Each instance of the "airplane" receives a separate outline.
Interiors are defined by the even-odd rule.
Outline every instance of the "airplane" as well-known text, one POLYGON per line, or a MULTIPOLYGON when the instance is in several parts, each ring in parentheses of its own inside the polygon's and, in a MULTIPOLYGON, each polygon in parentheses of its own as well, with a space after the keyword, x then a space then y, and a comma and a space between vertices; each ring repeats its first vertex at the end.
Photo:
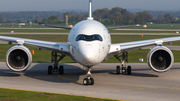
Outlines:
POLYGON ((6 54, 6 63, 8 68, 16 72, 21 72, 27 70, 30 66, 32 62, 32 55, 30 51, 24 44, 52 51, 52 62, 54 63, 54 67, 53 65, 48 66, 48 74, 52 74, 54 72, 59 72, 59 74, 64 74, 64 68, 61 64, 58 69, 58 63, 66 56, 68 56, 78 63, 87 68, 87 77, 83 81, 83 85, 93 85, 95 81, 94 80, 91 74, 91 68, 102 62, 108 60, 109 56, 113 56, 122 63, 120 67, 119 64, 116 68, 116 74, 125 73, 131 76, 131 66, 127 66, 128 58, 128 52, 132 50, 139 49, 148 46, 155 45, 155 47, 150 50, 147 56, 147 62, 150 68, 156 72, 162 73, 167 71, 171 68, 174 61, 174 57, 172 51, 166 47, 162 44, 166 42, 179 41, 180 37, 174 37, 155 39, 139 41, 121 43, 113 44, 111 42, 111 36, 109 30, 113 29, 117 29, 127 27, 137 26, 138 25, 133 25, 114 27, 107 28, 101 23, 93 19, 92 14, 92 2, 93 1, 89 0, 89 17, 85 20, 79 22, 73 27, 67 27, 51 25, 44 25, 47 26, 68 29, 70 30, 68 37, 68 42, 66 43, 52 42, 36 40, 21 38, 12 37, 0 36, 0 40, 8 41, 10 43, 14 42, 18 44, 9 49, 6 54))

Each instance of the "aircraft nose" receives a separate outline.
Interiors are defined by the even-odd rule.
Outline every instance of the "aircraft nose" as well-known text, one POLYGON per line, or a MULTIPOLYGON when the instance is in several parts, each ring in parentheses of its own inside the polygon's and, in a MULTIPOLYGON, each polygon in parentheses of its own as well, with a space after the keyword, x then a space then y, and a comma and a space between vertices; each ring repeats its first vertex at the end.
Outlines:
POLYGON ((90 62, 94 62, 93 54, 89 53, 85 53, 84 55, 84 59, 89 62, 92 63, 90 62))
POLYGON ((94 65, 95 63, 95 56, 96 58, 95 54, 92 49, 84 49, 82 53, 83 60, 83 64, 88 65, 94 65))

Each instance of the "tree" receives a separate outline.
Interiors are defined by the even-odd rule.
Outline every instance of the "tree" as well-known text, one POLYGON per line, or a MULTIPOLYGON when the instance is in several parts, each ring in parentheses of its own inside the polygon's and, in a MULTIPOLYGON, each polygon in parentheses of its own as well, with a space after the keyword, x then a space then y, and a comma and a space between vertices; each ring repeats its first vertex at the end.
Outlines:
POLYGON ((77 14, 75 19, 77 22, 81 21, 83 16, 81 14, 77 14))
POLYGON ((59 21, 57 16, 50 16, 48 19, 48 23, 51 24, 55 24, 60 23, 60 19, 59 21))
POLYGON ((125 16, 124 15, 126 11, 127 10, 119 7, 114 7, 116 8, 112 8, 110 11, 111 19, 112 22, 114 20, 116 24, 117 25, 124 24, 125 20, 124 22, 125 16))
POLYGON ((20 18, 17 22, 19 23, 23 21, 21 20, 20 18))
POLYGON ((123 19, 123 15, 119 12, 116 12, 113 16, 113 18, 116 24, 118 25, 122 24, 123 19))
POLYGON ((108 25, 112 24, 110 20, 107 19, 103 19, 102 22, 103 24, 108 25))
POLYGON ((77 18, 75 16, 71 16, 69 19, 69 22, 75 22, 75 18, 77 18))
POLYGON ((166 24, 167 23, 172 23, 173 19, 173 17, 169 14, 165 14, 164 16, 166 24))
POLYGON ((101 15, 102 17, 102 19, 106 19, 109 18, 109 12, 108 8, 103 8, 101 11, 100 17, 101 15))
POLYGON ((33 23, 37 23, 41 22, 43 18, 40 17, 40 15, 37 15, 32 21, 33 23))
POLYGON ((122 14, 126 13, 126 9, 120 8, 121 7, 116 7, 111 9, 111 14, 115 14, 116 12, 120 12, 122 14))
POLYGON ((163 23, 164 18, 162 14, 159 14, 156 21, 158 23, 163 23))
POLYGON ((0 23, 3 23, 4 22, 4 18, 1 14, 0 16, 0 23))
POLYGON ((46 18, 43 18, 43 20, 37 24, 46 24, 47 22, 46 18))
POLYGON ((7 23, 12 23, 12 20, 11 19, 7 19, 6 22, 7 23))
POLYGON ((93 12, 93 15, 94 19, 100 21, 101 23, 103 19, 109 19, 110 16, 108 8, 104 8, 102 9, 98 9, 93 12))
POLYGON ((173 21, 173 23, 177 23, 179 20, 178 16, 177 18, 176 16, 173 21))
POLYGON ((144 11, 143 14, 144 22, 151 22, 153 20, 153 16, 151 15, 146 11, 144 11))
POLYGON ((136 14, 135 23, 138 24, 144 24, 144 20, 142 19, 144 19, 143 14, 142 12, 137 12, 136 14))
POLYGON ((46 24, 47 22, 46 18, 45 17, 42 21, 42 24, 46 24))

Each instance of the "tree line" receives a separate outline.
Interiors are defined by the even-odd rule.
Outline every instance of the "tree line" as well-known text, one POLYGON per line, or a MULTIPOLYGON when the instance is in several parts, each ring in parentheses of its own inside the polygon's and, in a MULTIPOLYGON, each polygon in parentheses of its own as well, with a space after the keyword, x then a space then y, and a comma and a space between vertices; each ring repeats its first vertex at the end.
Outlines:
POLYGON ((159 14, 155 19, 148 11, 138 12, 134 14, 130 12, 125 9, 119 7, 115 7, 110 10, 106 8, 100 9, 95 10, 93 13, 93 15, 94 19, 99 21, 106 25, 121 25, 138 24, 148 24, 152 22, 153 23, 161 24, 174 23, 180 23, 180 21, 179 17, 174 17, 169 14, 163 14, 165 15, 159 14))
MULTIPOLYGON (((156 18, 151 15, 154 13, 146 11, 133 13, 128 11, 125 9, 118 7, 116 7, 109 10, 108 8, 98 9, 97 9, 93 12, 93 16, 95 20, 97 20, 106 25, 121 25, 140 24, 146 24, 151 23, 151 22, 160 24, 173 23, 180 23, 180 16, 173 16, 169 13, 165 14, 164 12, 163 14, 159 13, 156 18)), ((0 23, 7 22, 5 23, 19 22, 23 21, 24 22, 30 22, 42 24, 55 24, 64 23, 65 21, 65 16, 68 15, 69 17, 69 23, 73 23, 74 24, 82 20, 87 19, 88 15, 88 13, 86 12, 74 12, 74 11, 62 13, 58 12, 39 12, 39 13, 35 11, 36 12, 6 12, 0 13, 0 23)))

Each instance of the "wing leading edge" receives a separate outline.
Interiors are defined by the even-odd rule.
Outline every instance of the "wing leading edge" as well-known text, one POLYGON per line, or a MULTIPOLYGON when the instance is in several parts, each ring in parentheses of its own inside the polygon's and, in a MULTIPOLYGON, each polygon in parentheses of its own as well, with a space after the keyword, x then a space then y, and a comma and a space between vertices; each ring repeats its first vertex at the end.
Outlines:
POLYGON ((20 38, 12 37, 0 36, 0 40, 9 41, 9 42, 13 42, 21 44, 25 44, 28 45, 33 46, 44 49, 51 51, 55 51, 59 53, 63 53, 62 54, 70 56, 70 54, 68 48, 68 44, 53 42, 43 41, 28 39, 20 38))
POLYGON ((162 44, 167 42, 178 41, 180 40, 180 37, 171 37, 169 38, 154 39, 149 40, 137 41, 131 42, 121 43, 115 44, 111 44, 111 47, 109 52, 109 56, 115 55, 126 51, 129 51, 137 49, 148 46, 162 44))

